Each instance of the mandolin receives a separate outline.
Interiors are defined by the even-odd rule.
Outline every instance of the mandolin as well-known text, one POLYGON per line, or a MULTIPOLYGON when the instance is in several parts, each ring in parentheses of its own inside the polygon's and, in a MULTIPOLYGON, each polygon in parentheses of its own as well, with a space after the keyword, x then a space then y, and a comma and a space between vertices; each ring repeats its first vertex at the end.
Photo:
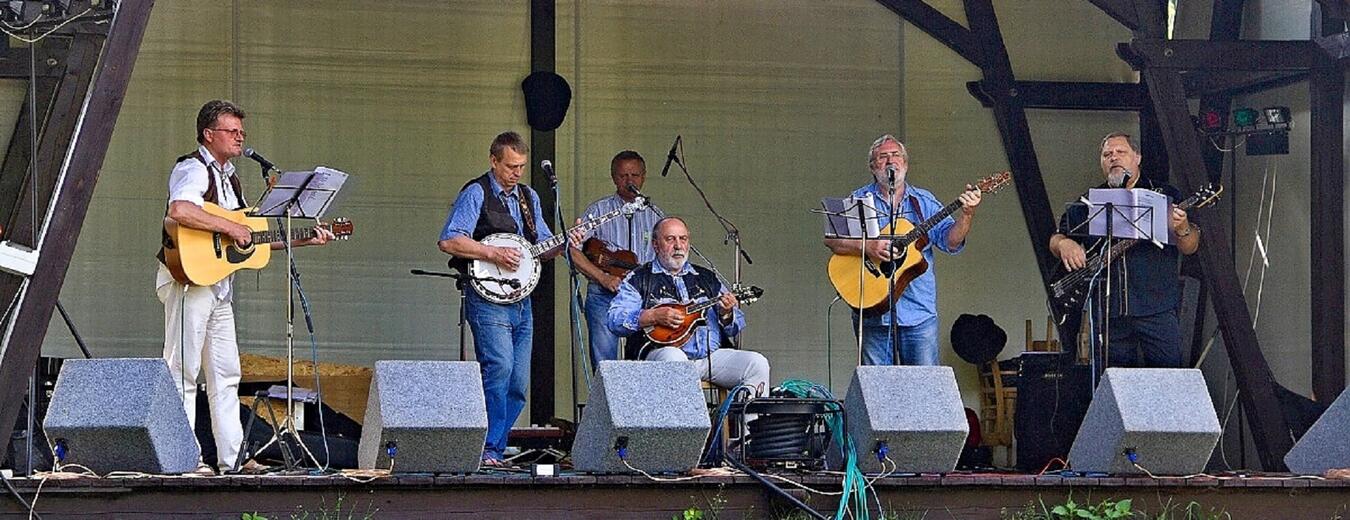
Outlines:
MULTIPOLYGON (((671 303, 659 305, 653 308, 675 308, 684 311, 685 315, 684 319, 678 327, 669 327, 656 325, 645 327, 643 331, 649 342, 662 346, 681 346, 690 338, 695 330, 706 323, 705 311, 718 305, 721 299, 714 298, 698 303, 687 303, 681 304, 671 303)), ((755 303, 763 294, 763 290, 755 286, 749 286, 733 292, 738 302, 744 305, 755 303)))

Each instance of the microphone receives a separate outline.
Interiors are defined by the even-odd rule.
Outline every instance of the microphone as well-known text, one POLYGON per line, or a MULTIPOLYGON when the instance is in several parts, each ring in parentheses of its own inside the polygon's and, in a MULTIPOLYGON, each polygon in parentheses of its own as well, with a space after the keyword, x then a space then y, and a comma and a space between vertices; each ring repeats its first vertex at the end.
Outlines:
POLYGON ((887 182, 889 187, 894 188, 894 183, 896 170, 894 165, 886 165, 887 178, 887 182))
POLYGON ((277 170, 274 164, 259 154, 251 147, 244 150, 244 156, 257 162, 262 166, 264 175, 268 172, 277 170))
POLYGON ((554 170, 552 162, 546 159, 540 162, 541 168, 546 174, 551 186, 557 186, 558 182, 556 174, 554 170))
POLYGON ((637 196, 642 196, 642 194, 633 183, 626 183, 625 187, 627 191, 637 196))
POLYGON ((667 177, 672 162, 677 160, 676 152, 682 138, 678 134, 670 149, 665 163, 662 169, 661 174, 662 177, 667 177))

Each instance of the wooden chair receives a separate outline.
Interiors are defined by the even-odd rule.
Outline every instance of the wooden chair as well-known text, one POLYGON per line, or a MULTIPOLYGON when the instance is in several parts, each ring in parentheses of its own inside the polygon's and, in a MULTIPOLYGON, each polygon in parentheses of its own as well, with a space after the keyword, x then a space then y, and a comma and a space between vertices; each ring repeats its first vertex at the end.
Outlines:
MULTIPOLYGON (((704 380, 700 381, 705 400, 708 404, 709 412, 713 420, 716 420, 716 415, 721 405, 730 393, 725 389, 720 388, 708 381, 704 380)), ((730 422, 729 417, 723 420, 721 432, 721 438, 724 447, 728 445, 730 437, 730 422)))
POLYGON ((983 364, 980 368, 980 388, 982 445, 991 447, 1004 446, 1007 450, 1007 465, 1012 466, 1013 417, 1015 408, 1017 389, 1004 384, 1004 378, 1017 376, 1017 371, 1013 368, 1007 368, 996 360, 983 364))

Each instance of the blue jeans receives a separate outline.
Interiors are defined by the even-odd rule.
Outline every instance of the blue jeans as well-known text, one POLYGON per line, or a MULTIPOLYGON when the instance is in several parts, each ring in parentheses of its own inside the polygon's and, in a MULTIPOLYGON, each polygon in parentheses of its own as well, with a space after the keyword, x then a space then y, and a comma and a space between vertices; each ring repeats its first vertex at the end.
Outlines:
POLYGON ((620 338, 609 331, 607 324, 607 316, 610 304, 615 295, 599 284, 593 282, 588 284, 584 310, 588 326, 590 362, 593 371, 602 360, 618 360, 618 349, 620 338))
POLYGON ((530 299, 507 305, 494 304, 483 299, 475 292, 469 291, 466 300, 466 318, 473 334, 475 355, 480 365, 488 422, 488 430, 482 457, 502 459, 510 429, 525 406, 530 374, 532 345, 532 319, 530 299))
MULTIPOLYGON (((901 365, 922 365, 929 366, 938 365, 939 357, 937 337, 938 329, 938 320, 935 316, 916 325, 910 326, 896 325, 895 330, 899 349, 901 365)), ((863 326, 864 341, 863 346, 863 365, 897 365, 890 339, 890 326, 881 324, 880 317, 865 319, 863 326)), ((854 333, 856 338, 858 314, 854 312, 853 317, 854 333)))

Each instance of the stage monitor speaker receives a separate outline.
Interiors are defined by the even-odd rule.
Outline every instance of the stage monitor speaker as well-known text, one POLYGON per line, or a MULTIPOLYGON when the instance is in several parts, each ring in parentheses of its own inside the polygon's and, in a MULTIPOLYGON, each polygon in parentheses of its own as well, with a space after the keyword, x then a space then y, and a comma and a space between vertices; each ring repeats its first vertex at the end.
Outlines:
POLYGON ((1291 472, 1302 475, 1323 475, 1328 469, 1345 468, 1350 467, 1350 427, 1350 390, 1345 390, 1313 424, 1286 455, 1283 460, 1291 472))
POLYGON ((185 414, 183 401, 174 383, 166 362, 158 358, 127 358, 123 359, 71 359, 66 361, 58 377, 43 427, 49 442, 65 451, 63 464, 78 464, 100 474, 117 471, 169 474, 185 473, 195 469, 200 459, 200 451, 185 414))
POLYGON ((632 467, 649 472, 686 472, 696 467, 711 428, 711 424, 699 381, 699 376, 692 364, 683 362, 626 361, 601 361, 589 389, 589 402, 584 411, 572 451, 575 470, 596 473, 618 473, 631 472, 618 455, 618 451, 626 451, 625 459, 632 467))
MULTIPOLYGON (((844 401, 846 430, 856 449, 858 468, 867 474, 890 470, 909 473, 951 472, 955 468, 970 430, 953 370, 945 366, 861 366, 856 368, 844 401), (882 445, 896 467, 891 469, 889 461, 884 467, 877 453, 882 445)), ((827 451, 833 468, 841 468, 843 464, 837 448, 833 447, 827 451)))
POLYGON ((488 423, 480 369, 477 362, 437 361, 378 361, 375 365, 358 453, 358 463, 361 469, 389 468, 391 464, 389 450, 394 450, 394 473, 472 473, 479 469, 488 423))
POLYGON ((1195 369, 1129 368, 1108 368, 1099 384, 1070 451, 1069 464, 1074 471, 1119 474, 1143 474, 1129 458, 1134 456, 1138 465, 1154 475, 1187 475, 1203 471, 1219 439, 1221 428, 1202 373, 1195 369))

